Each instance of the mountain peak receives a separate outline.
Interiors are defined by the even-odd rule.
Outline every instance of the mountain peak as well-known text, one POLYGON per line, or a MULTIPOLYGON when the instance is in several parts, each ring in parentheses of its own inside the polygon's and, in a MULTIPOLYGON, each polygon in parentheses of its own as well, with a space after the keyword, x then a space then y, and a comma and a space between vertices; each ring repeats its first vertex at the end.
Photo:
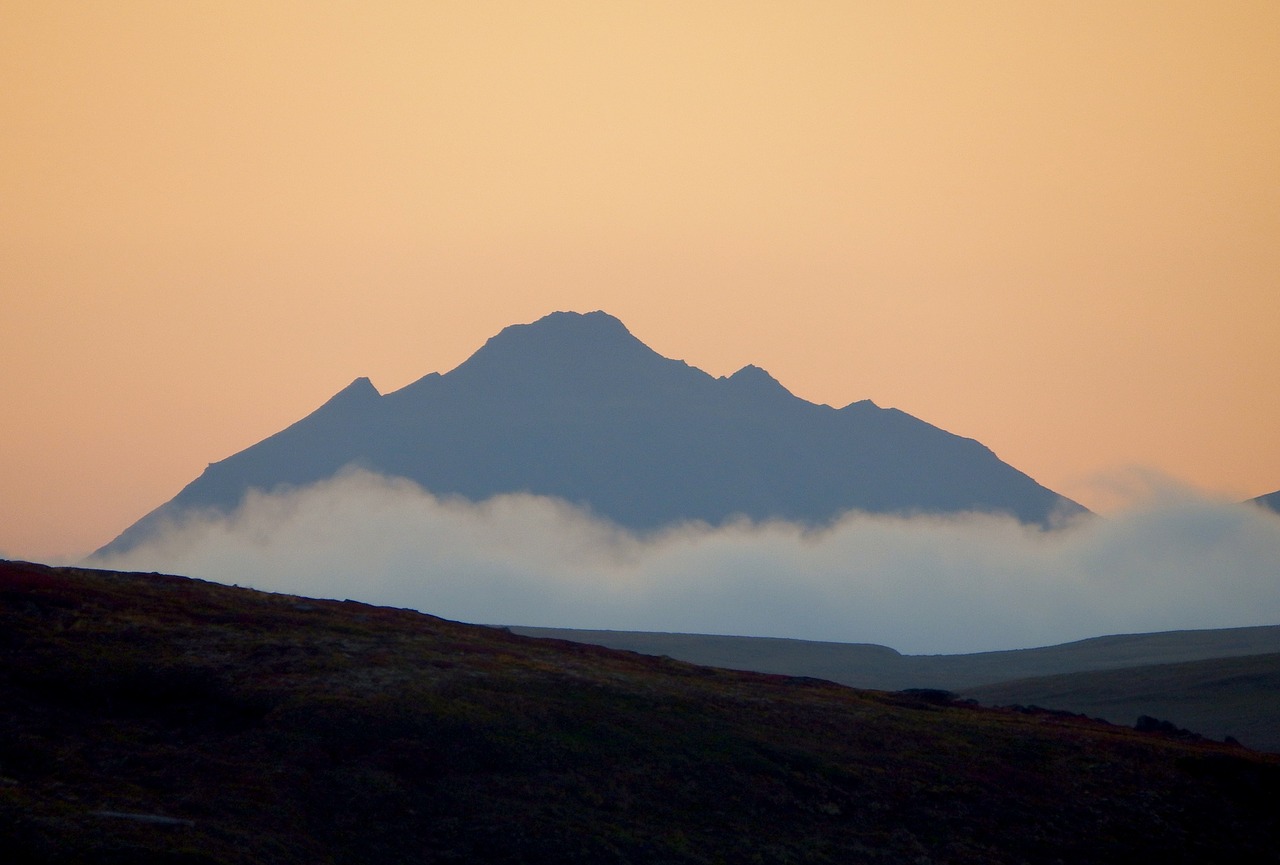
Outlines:
POLYGON ((338 392, 322 406, 321 410, 339 406, 352 406, 374 401, 382 396, 368 377, 361 376, 355 379, 347 386, 338 392))
POLYGON ((536 381, 560 380, 582 382, 590 381, 616 386, 657 365, 685 364, 663 358, 634 336, 620 320, 602 311, 583 313, 561 311, 549 314, 531 323, 508 326, 489 340, 449 376, 469 380, 474 376, 526 384, 536 381))
POLYGON ((588 327, 603 331, 611 331, 623 334, 630 335, 628 330, 620 319, 602 310, 596 310, 590 312, 582 313, 574 311, 554 311, 527 325, 514 325, 510 327, 588 327))
POLYGON ((559 311, 551 313, 531 323, 508 326, 487 341, 485 347, 521 342, 526 343, 535 340, 541 343, 553 342, 563 344, 592 344, 598 347, 613 344, 619 345, 633 343, 642 345, 618 318, 599 310, 586 313, 559 311))
POLYGON ((762 368, 753 364, 748 364, 729 376, 726 381, 740 387, 745 387, 756 393, 776 392, 792 396, 791 392, 768 372, 762 368))

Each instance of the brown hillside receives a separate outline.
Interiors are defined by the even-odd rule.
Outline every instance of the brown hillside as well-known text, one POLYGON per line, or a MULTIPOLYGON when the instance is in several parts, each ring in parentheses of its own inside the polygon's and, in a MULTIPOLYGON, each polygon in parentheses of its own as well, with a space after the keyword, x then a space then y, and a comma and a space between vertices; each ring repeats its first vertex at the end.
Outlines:
POLYGON ((990 705, 1024 704, 1083 713, 1130 725, 1141 715, 1153 716, 1217 739, 1230 735, 1250 747, 1280 752, 1280 653, 1065 674, 1006 682, 965 690, 963 694, 990 705))
POLYGON ((702 668, 670 660, 462 625, 407 611, 260 593, 182 578, 0 563, 0 847, 8 862, 330 863, 1090 862, 1272 862, 1280 849, 1280 759, 1215 744, 1186 742, 1072 717, 985 710, 933 698, 858 691, 826 682, 702 668))
POLYGON ((675 658, 699 664, 761 672, 817 677, 860 688, 891 690, 933 688, 960 691, 1015 680, 1094 670, 1105 670, 1280 652, 1280 626, 1268 626, 1113 635, 1036 648, 949 655, 905 655, 881 645, 809 641, 793 639, 689 634, 541 628, 517 626, 511 628, 515 633, 576 641, 675 658))

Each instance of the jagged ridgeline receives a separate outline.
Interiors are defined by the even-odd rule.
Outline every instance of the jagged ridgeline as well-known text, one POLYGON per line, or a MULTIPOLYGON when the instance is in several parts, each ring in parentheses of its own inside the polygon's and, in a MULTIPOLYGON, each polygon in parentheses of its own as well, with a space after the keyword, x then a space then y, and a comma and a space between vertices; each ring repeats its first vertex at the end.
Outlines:
POLYGON ((721 378, 652 351, 609 314, 557 312, 528 325, 508 326, 456 369, 444 374, 432 373, 395 392, 381 395, 367 378, 359 378, 310 415, 278 433, 206 469, 178 495, 128 529, 100 552, 124 552, 142 542, 166 519, 189 509, 234 510, 249 489, 270 490, 325 480, 350 465, 413 480, 434 494, 481 500, 501 493, 524 492, 561 498, 639 532, 693 519, 715 524, 738 516, 822 524, 849 510, 889 513, 1001 512, 1038 525, 1084 509, 1007 464, 979 442, 949 433, 903 412, 862 400, 839 409, 798 399, 760 367, 750 366, 721 378))

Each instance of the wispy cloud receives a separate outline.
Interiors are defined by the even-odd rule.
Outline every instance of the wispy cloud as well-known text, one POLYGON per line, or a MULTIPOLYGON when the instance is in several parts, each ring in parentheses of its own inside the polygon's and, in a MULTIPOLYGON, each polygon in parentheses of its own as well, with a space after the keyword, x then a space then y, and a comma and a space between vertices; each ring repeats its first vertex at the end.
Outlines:
POLYGON ((784 523, 739 523, 714 528, 692 523, 643 539, 561 502, 527 495, 505 495, 480 503, 437 498, 411 483, 358 471, 311 487, 272 494, 253 493, 235 514, 191 518, 130 553, 91 561, 96 566, 177 573, 268 590, 413 608, 448 618, 483 623, 734 634, 881 643, 909 653, 962 652, 1041 645, 1111 633, 1280 623, 1280 517, 1257 508, 1179 495, 1105 518, 1089 518, 1049 532, 990 515, 892 517, 852 513, 822 531, 784 523))

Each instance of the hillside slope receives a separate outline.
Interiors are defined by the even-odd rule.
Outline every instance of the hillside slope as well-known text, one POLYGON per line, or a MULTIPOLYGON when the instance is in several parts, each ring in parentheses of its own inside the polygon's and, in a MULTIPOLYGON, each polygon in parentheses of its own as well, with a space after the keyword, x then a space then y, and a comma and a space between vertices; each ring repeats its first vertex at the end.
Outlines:
POLYGON ((964 689, 964 695, 990 705, 1022 704, 1078 712, 1120 723, 1132 723, 1141 715, 1151 716, 1213 738, 1231 736, 1251 747, 1280 752, 1280 653, 1258 655, 1065 674, 1020 680, 964 689))
POLYGON ((737 863, 1275 862, 1280 845, 1280 759, 1218 744, 1190 743, 1077 718, 985 710, 904 695, 863 692, 820 681, 709 669, 664 659, 454 623, 408 611, 266 594, 181 578, 0 563, 0 846, 9 862, 328 863, 737 863))
POLYGON ((1231 735, 1251 747, 1280 752, 1280 626, 1251 627, 1104 636, 1060 645, 1018 650, 951 655, 903 655, 885 646, 748 637, 513 627, 513 631, 527 635, 579 641, 725 668, 825 679, 855 687, 888 690, 931 688, 958 692, 990 705, 1022 704, 1083 713, 1130 725, 1141 715, 1153 716, 1214 738, 1231 735))
POLYGON ((1046 647, 952 655, 904 655, 886 646, 774 638, 642 632, 565 629, 513 626, 510 630, 525 635, 577 641, 619 649, 666 656, 698 664, 787 675, 817 677, 859 688, 898 690, 909 688, 966 689, 1013 680, 1085 671, 1115 669, 1280 652, 1280 626, 1259 626, 1224 629, 1189 630, 1104 636, 1046 647))

